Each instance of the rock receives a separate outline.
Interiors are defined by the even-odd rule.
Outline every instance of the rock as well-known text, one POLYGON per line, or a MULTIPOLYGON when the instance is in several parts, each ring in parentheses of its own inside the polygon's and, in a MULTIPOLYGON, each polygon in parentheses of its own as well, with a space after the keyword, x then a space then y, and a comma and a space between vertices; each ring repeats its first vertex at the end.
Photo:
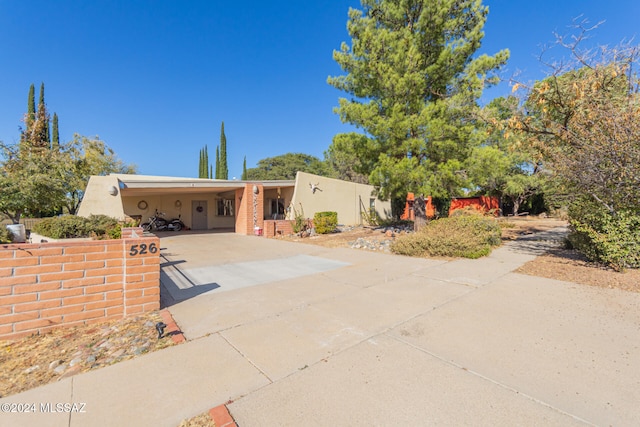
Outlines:
POLYGON ((72 359, 70 363, 69 364, 70 367, 72 367, 82 362, 82 359, 79 357, 75 357, 77 358, 72 359))
POLYGON ((59 367, 60 362, 59 360, 55 360, 49 364, 49 370, 54 370, 58 365, 59 367))
POLYGON ((145 322, 145 326, 148 327, 153 327, 156 325, 152 322, 150 321, 146 321, 148 322, 145 322))
POLYGON ((39 365, 35 365, 28 368, 23 371, 26 374, 30 374, 35 371, 41 368, 40 367, 39 365))
POLYGON ((58 375, 59 375, 63 374, 66 370, 67 368, 66 364, 60 364, 54 369, 54 373, 58 375))
POLYGON ((124 354, 124 349, 120 349, 116 351, 111 355, 114 359, 119 357, 124 354))
POLYGON ((91 364, 95 363, 96 359, 97 358, 93 355, 91 355, 87 357, 85 361, 86 364, 91 364))

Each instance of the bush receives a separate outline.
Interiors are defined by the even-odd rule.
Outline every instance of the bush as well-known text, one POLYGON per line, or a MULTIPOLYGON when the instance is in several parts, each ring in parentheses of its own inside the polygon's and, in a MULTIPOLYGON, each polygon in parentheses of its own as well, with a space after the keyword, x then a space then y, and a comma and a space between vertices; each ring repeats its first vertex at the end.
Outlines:
POLYGON ((489 254, 492 247, 500 245, 501 241, 501 229, 496 220, 477 214, 460 214, 447 218, 443 218, 432 221, 415 233, 399 237, 391 244, 391 251, 397 254, 422 257, 429 256, 446 256, 472 258, 478 258, 489 254))
POLYGON ((113 238, 111 239, 120 238, 121 234, 121 226, 116 219, 103 215, 91 215, 89 218, 68 215, 64 216, 47 218, 34 225, 33 231, 37 233, 54 239, 77 238, 83 238, 92 237, 96 239, 113 238))
POLYGON ((12 243, 13 239, 13 233, 5 226, 1 224, 0 225, 0 243, 12 243))
POLYGON ((640 214, 636 212, 623 210, 613 214, 600 205, 583 201, 573 204, 569 210, 569 221, 570 225, 569 244, 585 255, 590 260, 603 263, 619 271, 628 268, 640 268, 640 214))
POLYGON ((317 212, 314 216, 314 226, 316 233, 321 234, 326 234, 331 233, 335 231, 337 227, 337 212, 317 212))

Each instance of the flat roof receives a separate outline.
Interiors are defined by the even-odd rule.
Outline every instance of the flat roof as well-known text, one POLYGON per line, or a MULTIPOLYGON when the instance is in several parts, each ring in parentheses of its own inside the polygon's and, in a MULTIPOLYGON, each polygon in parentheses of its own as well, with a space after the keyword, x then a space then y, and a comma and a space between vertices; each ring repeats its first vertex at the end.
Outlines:
POLYGON ((268 180, 264 181, 254 180, 249 181, 235 180, 228 180, 172 177, 139 175, 127 174, 110 174, 118 179, 120 189, 123 195, 159 194, 173 191, 182 193, 221 192, 231 191, 240 188, 244 188, 246 184, 260 184, 266 189, 274 189, 286 187, 294 187, 296 181, 292 180, 268 180))

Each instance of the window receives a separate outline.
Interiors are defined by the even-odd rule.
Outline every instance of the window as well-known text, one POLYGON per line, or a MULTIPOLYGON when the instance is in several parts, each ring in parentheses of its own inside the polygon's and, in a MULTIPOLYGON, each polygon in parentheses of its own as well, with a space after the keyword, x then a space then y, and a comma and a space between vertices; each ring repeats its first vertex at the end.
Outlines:
POLYGON ((284 219, 284 213, 285 209, 284 207, 283 200, 281 199, 271 199, 269 200, 270 204, 270 209, 269 213, 271 218, 274 219, 284 219))
POLYGON ((234 200, 230 199, 217 199, 217 216, 234 216, 234 200))

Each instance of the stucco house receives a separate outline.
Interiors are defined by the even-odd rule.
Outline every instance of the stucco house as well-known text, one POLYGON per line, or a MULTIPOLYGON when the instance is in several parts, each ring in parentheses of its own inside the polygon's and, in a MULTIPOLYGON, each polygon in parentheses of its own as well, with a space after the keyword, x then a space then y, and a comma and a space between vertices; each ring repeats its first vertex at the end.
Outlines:
POLYGON ((271 222, 295 219, 295 212, 303 212, 305 218, 312 218, 316 212, 333 211, 338 212, 338 224, 357 225, 363 223, 363 215, 373 209, 381 218, 388 218, 391 214, 390 202, 378 199, 374 194, 374 186, 355 183, 298 172, 295 180, 259 181, 244 181, 116 174, 91 177, 78 212, 79 217, 94 214, 103 214, 120 219, 130 217, 139 218, 144 222, 158 210, 163 213, 167 219, 180 217, 186 226, 194 230, 225 229, 248 235, 266 229, 274 232, 278 227, 271 222))

